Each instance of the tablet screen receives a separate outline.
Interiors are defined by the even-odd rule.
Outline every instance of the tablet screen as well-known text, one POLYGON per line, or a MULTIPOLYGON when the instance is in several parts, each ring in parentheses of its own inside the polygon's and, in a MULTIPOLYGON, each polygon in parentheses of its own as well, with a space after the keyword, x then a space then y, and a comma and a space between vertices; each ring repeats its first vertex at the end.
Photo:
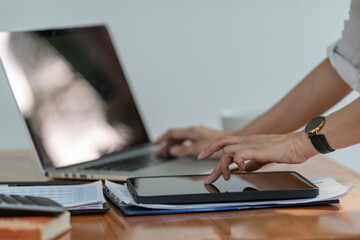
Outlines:
POLYGON ((276 172, 271 174, 267 173, 233 174, 228 182, 222 179, 221 177, 214 183, 205 185, 204 180, 206 176, 190 176, 168 177, 135 178, 133 183, 139 196, 144 196, 165 195, 190 194, 222 192, 257 191, 291 190, 296 189, 300 189, 313 188, 310 184, 292 172, 276 172))
POLYGON ((190 202, 194 201, 205 195, 215 195, 212 193, 224 193, 222 194, 216 194, 216 198, 208 197, 201 198, 205 201, 208 199, 221 201, 223 199, 220 195, 231 195, 239 197, 259 197, 259 200, 274 198, 278 196, 282 198, 296 198, 307 197, 308 189, 313 195, 317 192, 313 189, 319 190, 311 182, 295 172, 260 172, 258 173, 248 173, 232 174, 230 180, 226 181, 220 177, 217 181, 212 184, 204 184, 204 180, 208 175, 182 176, 156 177, 147 177, 131 178, 127 181, 129 189, 132 193, 135 199, 141 201, 154 199, 154 203, 167 200, 172 196, 178 196, 175 198, 187 196, 196 196, 190 202), (276 195, 268 195, 273 192, 276 195), (264 195, 260 194, 267 193, 264 195))

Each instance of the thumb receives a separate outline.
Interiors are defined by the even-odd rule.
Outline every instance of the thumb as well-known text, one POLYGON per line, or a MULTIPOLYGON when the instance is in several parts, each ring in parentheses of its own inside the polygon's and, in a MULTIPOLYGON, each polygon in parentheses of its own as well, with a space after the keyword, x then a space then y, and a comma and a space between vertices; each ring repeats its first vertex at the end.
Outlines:
POLYGON ((169 152, 172 155, 178 157, 180 157, 188 155, 197 155, 200 151, 195 148, 197 147, 193 144, 189 145, 177 145, 170 147, 169 152))
POLYGON ((251 172, 259 169, 265 165, 269 163, 265 162, 258 162, 254 160, 252 160, 245 165, 245 169, 243 169, 247 172, 251 172))

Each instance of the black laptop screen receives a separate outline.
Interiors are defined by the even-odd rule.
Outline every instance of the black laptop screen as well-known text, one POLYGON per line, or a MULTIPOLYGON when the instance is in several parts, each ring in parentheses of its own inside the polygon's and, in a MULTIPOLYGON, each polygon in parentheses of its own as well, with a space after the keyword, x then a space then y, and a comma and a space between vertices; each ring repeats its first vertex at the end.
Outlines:
POLYGON ((43 165, 61 167, 97 159, 105 155, 120 151, 128 147, 148 143, 149 139, 146 132, 108 33, 104 26, 78 28, 5 33, 0 33, 0 56, 17 103, 25 120, 36 149, 43 165))

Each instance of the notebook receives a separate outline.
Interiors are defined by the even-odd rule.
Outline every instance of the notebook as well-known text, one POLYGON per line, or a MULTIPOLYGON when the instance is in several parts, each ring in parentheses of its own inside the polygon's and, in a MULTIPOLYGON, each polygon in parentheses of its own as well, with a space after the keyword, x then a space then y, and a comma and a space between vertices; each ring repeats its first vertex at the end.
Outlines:
POLYGON ((131 176, 177 175, 205 173, 209 172, 215 167, 217 160, 198 161, 193 157, 187 157, 176 159, 159 158, 155 156, 156 147, 151 145, 144 122, 130 88, 106 26, 102 25, 32 31, 0 32, 0 57, 12 91, 27 129, 42 168, 47 176, 55 178, 124 180, 131 176))

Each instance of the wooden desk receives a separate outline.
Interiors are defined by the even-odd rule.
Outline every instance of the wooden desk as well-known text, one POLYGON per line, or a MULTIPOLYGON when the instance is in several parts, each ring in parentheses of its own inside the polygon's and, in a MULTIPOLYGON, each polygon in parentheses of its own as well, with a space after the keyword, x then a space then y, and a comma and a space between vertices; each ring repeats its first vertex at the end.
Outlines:
MULTIPOLYGON (((121 212, 112 206, 110 211, 103 215, 71 216, 72 230, 60 239, 144 239, 203 239, 282 239, 360 239, 360 174, 359 174, 320 155, 300 165, 272 165, 262 169, 267 171, 274 170, 295 170, 307 177, 326 176, 331 176, 343 184, 353 183, 356 187, 338 204, 331 206, 284 208, 265 209, 210 213, 131 217, 124 217, 121 212)), ((27 152, 0 152, 0 181, 21 180, 44 180, 32 154, 27 152)))

